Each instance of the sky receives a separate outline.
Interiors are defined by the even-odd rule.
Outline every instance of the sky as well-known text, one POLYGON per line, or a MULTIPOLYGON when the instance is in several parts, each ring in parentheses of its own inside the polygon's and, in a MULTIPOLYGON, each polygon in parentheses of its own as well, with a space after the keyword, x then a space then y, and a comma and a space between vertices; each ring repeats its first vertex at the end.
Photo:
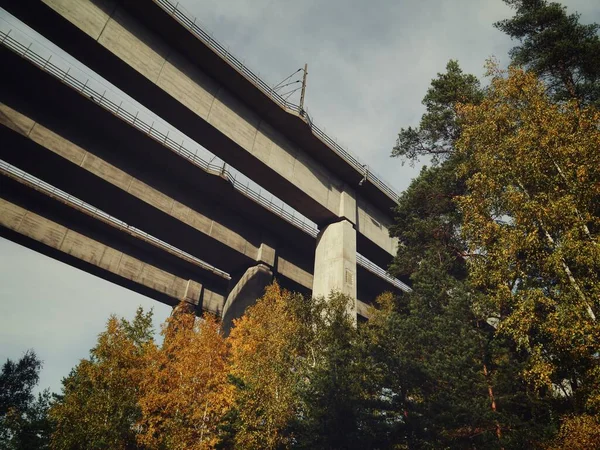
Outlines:
MULTIPOLYGON (((510 39, 492 26, 493 22, 511 17, 511 10, 500 0, 330 0, 326 2, 313 0, 179 0, 199 24, 270 85, 274 85, 308 63, 306 107, 316 124, 362 160, 399 191, 404 190, 419 170, 389 156, 400 128, 417 125, 424 111, 421 101, 431 81, 450 59, 457 59, 464 71, 483 77, 485 59, 494 56, 505 66, 508 62, 508 51, 512 46, 510 39)), ((171 313, 169 307, 0 238, 0 362, 18 358, 28 349, 33 348, 44 362, 39 387, 60 392, 60 381, 81 358, 87 357, 110 314, 132 318, 137 307, 154 308, 155 328, 171 313)), ((580 11, 583 23, 600 22, 600 8, 591 0, 569 0, 562 2, 570 12, 580 11)), ((0 8, 0 26, 18 23, 0 8)))

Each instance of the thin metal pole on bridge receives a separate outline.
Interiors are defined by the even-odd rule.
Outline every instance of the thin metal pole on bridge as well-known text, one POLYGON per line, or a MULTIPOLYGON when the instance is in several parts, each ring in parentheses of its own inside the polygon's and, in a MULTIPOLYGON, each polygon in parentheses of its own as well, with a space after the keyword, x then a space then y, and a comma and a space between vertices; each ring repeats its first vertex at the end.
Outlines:
POLYGON ((300 114, 304 116, 304 104, 306 85, 308 72, 307 71, 307 63, 305 63, 304 70, 302 85, 300 101, 300 114))

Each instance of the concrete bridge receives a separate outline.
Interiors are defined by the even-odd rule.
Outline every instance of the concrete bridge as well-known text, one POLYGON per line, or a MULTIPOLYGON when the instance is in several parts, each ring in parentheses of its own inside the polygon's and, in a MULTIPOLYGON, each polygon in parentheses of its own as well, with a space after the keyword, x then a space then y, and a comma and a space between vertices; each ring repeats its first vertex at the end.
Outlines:
POLYGON ((398 244, 387 234, 397 193, 316 127, 305 112, 288 103, 196 26, 194 21, 166 0, 74 0, 14 1, 0 0, 1 6, 227 163, 212 165, 94 89, 5 33, 0 34, 0 53, 5 69, 0 72, 0 197, 0 232, 7 238, 171 305, 183 298, 200 309, 222 314, 226 320, 241 314, 275 276, 285 287, 308 294, 325 295, 336 289, 357 299, 352 313, 365 316, 368 302, 385 290, 407 290, 404 284, 384 274, 398 244), (310 220, 304 222, 271 203, 267 197, 237 182, 228 164, 270 191, 310 220))

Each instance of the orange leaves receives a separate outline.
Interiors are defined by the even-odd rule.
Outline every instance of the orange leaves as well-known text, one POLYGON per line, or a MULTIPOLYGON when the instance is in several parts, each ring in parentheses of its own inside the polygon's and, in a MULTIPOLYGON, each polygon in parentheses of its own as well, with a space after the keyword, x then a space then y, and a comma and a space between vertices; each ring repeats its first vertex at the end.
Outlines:
POLYGON ((139 402, 142 412, 142 418, 139 423, 142 430, 138 441, 149 448, 198 449, 213 448, 219 440, 218 425, 232 403, 232 387, 227 380, 227 346, 216 319, 208 315, 194 322, 194 315, 182 313, 170 316, 162 332, 165 338, 162 348, 156 348, 146 355, 147 363, 144 371, 139 402))
POLYGON ((282 432, 293 416, 297 405, 295 389, 297 383, 298 373, 294 368, 299 362, 301 351, 300 339, 302 326, 299 316, 294 313, 294 302, 302 301, 302 298, 282 289, 275 283, 266 289, 264 296, 253 306, 249 308, 241 319, 237 320, 229 338, 231 349, 230 374, 239 382, 236 392, 236 405, 242 423, 236 437, 236 444, 241 448, 273 448, 289 444, 289 437, 282 432))

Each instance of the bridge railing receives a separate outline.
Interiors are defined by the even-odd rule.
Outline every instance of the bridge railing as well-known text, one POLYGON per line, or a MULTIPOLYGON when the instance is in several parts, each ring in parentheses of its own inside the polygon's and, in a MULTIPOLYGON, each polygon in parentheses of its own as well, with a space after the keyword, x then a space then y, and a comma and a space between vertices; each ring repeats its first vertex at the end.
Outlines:
MULTIPOLYGON (((206 172, 226 179, 237 191, 316 239, 319 231, 317 225, 304 217, 288 211, 268 197, 250 187, 249 181, 244 183, 238 179, 238 174, 227 167, 226 163, 214 164, 200 157, 189 149, 182 143, 177 142, 161 131, 140 118, 138 113, 134 114, 122 107, 122 103, 118 104, 108 98, 105 91, 101 94, 89 85, 89 79, 83 82, 51 62, 51 57, 45 58, 13 38, 10 34, 0 30, 0 43, 85 96, 116 116, 122 119, 153 139, 169 148, 206 172)), ((392 277, 384 270, 357 253, 357 263, 378 276, 388 281, 395 286, 403 290, 409 289, 404 283, 392 277)), ((120 221, 95 208, 90 206, 91 210, 98 211, 98 215, 106 215, 114 221, 120 221)), ((157 240, 163 245, 170 246, 170 244, 157 240)), ((188 255, 205 264, 199 258, 188 255)), ((173 247, 177 252, 186 253, 173 247)), ((148 239, 156 239, 149 235, 148 239)), ((145 233, 139 229, 139 233, 145 233)))
POLYGON ((0 172, 40 191, 47 195, 58 199, 72 207, 82 211, 87 214, 127 233, 132 235, 198 266, 219 276, 228 280, 231 278, 229 274, 182 250, 118 219, 95 207, 79 199, 2 160, 0 160, 0 172))
POLYGON ((387 281, 391 284, 397 288, 405 292, 412 292, 411 288, 401 281, 396 278, 389 275, 386 271, 369 260, 357 252, 357 264, 363 267, 372 273, 387 281))
POLYGON ((133 114, 119 104, 115 103, 106 96, 106 91, 102 93, 95 90, 88 84, 89 80, 83 82, 51 62, 50 58, 44 58, 13 38, 7 33, 0 31, 0 42, 4 45, 61 81, 133 126, 156 141, 182 156, 204 171, 221 177, 230 182, 235 189, 302 230, 313 236, 317 235, 318 231, 317 226, 301 215, 296 215, 284 209, 282 205, 275 203, 269 198, 254 190, 249 187, 249 182, 245 184, 238 179, 239 175, 228 168, 227 164, 216 165, 198 156, 182 143, 177 142, 158 129, 142 120, 137 113, 133 114))
POLYGON ((256 87, 286 110, 296 113, 305 119, 309 127, 316 136, 332 150, 362 174, 373 184, 395 202, 397 202, 400 194, 395 189, 349 151, 345 149, 316 125, 307 112, 295 104, 286 100, 277 92, 232 54, 220 43, 198 25, 197 19, 187 12, 177 1, 174 5, 170 0, 152 0, 158 5, 228 63, 256 87))

